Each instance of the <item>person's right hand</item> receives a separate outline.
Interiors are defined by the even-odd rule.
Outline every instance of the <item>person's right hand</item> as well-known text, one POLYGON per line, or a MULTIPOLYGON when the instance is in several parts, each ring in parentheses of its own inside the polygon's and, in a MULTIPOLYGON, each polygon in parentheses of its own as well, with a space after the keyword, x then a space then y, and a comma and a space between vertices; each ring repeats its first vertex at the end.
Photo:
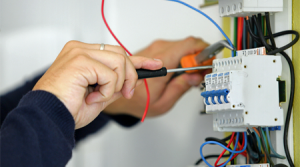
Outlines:
POLYGON ((76 41, 72 41, 67 43, 52 65, 37 83, 33 89, 34 90, 43 90, 53 94, 62 101, 73 117, 75 122, 75 128, 77 129, 87 125, 89 123, 94 120, 105 107, 123 95, 124 98, 129 99, 133 96, 134 90, 136 86, 138 77, 135 69, 145 69, 154 70, 162 68, 162 61, 144 57, 136 56, 129 58, 121 47, 117 46, 105 45, 105 50, 103 51, 99 50, 100 46, 99 44, 87 44, 76 41), (94 88, 90 86, 97 83, 99 85, 94 88))

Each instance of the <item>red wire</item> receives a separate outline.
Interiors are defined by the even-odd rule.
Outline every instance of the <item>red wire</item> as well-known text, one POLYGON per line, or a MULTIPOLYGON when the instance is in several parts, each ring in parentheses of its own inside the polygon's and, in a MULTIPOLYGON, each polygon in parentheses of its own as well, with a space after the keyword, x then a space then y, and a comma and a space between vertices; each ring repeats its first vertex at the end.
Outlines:
MULTIPOLYGON (((104 14, 104 0, 102 0, 101 11, 102 17, 105 24, 107 28, 111 34, 114 38, 125 51, 131 56, 133 55, 127 50, 127 49, 118 39, 112 31, 107 22, 104 14)), ((143 122, 147 114, 149 106, 150 100, 150 94, 148 86, 146 79, 144 79, 144 83, 146 88, 147 96, 147 100, 145 110, 143 116, 141 120, 141 122, 143 122)))
POLYGON ((238 20, 238 28, 237 43, 237 50, 242 50, 242 46, 243 32, 243 25, 244 19, 243 17, 239 17, 238 20))
MULTIPOLYGON (((245 139, 243 136, 243 140, 242 147, 239 143, 238 141, 238 146, 239 150, 236 151, 238 151, 242 150, 245 144, 245 139)), ((230 161, 234 159, 240 154, 242 154, 244 157, 245 155, 244 156, 245 152, 247 155, 247 152, 245 151, 242 153, 236 154, 232 157, 230 161)), ((218 167, 224 164, 226 162, 223 162, 223 163, 219 165, 214 165, 218 167)))
MULTIPOLYGON (((225 154, 226 150, 225 148, 222 153, 220 155, 216 161, 214 165, 217 166, 218 166, 218 163, 224 154, 225 154)), ((235 132, 233 132, 230 140, 227 146, 227 148, 229 148, 231 144, 232 143, 234 138, 235 132)))

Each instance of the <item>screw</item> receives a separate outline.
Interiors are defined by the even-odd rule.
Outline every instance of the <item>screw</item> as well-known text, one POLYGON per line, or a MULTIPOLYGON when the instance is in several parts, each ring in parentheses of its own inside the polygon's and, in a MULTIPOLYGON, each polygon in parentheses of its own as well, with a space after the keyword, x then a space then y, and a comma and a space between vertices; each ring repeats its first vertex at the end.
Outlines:
POLYGON ((258 88, 261 88, 261 85, 258 85, 258 88))
POLYGON ((235 105, 231 106, 234 108, 235 108, 235 105))
POLYGON ((244 64, 244 68, 247 68, 246 64, 245 66, 244 64))
POLYGON ((276 60, 274 58, 273 63, 276 63, 276 60))
POLYGON ((275 118, 275 122, 276 121, 279 119, 275 118))
POLYGON ((248 112, 248 111, 246 111, 245 113, 247 116, 248 112))

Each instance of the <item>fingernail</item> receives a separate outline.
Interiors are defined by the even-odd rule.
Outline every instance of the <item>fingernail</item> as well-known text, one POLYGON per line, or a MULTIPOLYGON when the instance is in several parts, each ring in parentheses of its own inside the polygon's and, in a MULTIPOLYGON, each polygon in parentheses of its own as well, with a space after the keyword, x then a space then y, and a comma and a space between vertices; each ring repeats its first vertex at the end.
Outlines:
POLYGON ((163 61, 159 59, 155 59, 154 57, 155 62, 156 61, 162 62, 163 61))
POLYGON ((130 93, 131 96, 133 96, 135 89, 132 89, 132 91, 130 93))

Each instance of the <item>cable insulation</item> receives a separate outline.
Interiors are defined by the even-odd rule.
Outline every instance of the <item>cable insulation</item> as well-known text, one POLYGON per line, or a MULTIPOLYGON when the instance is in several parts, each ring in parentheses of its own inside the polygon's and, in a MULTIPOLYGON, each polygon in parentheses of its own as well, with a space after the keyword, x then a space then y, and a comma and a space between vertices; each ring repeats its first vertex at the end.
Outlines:
MULTIPOLYGON (((213 19, 203 12, 196 8, 186 3, 179 0, 168 0, 166 1, 171 1, 176 2, 188 7, 201 14, 214 24, 216 26, 226 39, 232 48, 234 48, 234 47, 231 41, 222 29, 213 19)), ((234 57, 234 50, 232 50, 232 57, 234 57)))
MULTIPOLYGON (((132 54, 119 40, 115 35, 108 24, 105 17, 104 12, 104 1, 106 0, 102 0, 101 9, 102 18, 106 26, 110 33, 113 37, 124 50, 131 56, 132 56, 132 54)), ((144 122, 144 120, 147 114, 150 102, 150 94, 147 81, 145 80, 147 79, 144 79, 145 89, 146 87, 147 99, 146 105, 143 116, 142 117, 141 122, 144 122)))

